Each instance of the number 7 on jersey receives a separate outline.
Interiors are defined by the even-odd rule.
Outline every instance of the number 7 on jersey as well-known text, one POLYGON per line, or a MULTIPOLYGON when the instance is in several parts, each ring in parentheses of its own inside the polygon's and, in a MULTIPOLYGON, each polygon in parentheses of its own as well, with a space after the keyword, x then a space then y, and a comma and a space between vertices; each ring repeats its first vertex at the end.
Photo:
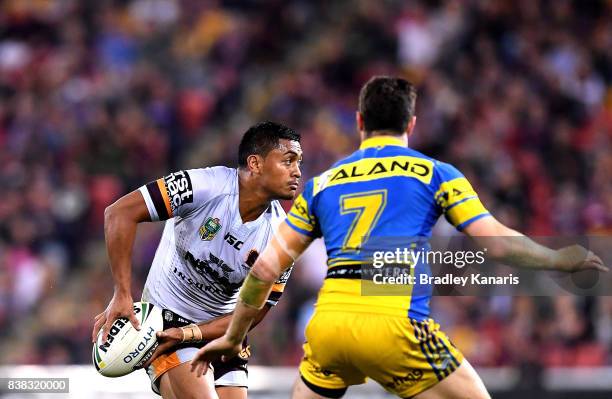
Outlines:
POLYGON ((340 211, 341 215, 354 214, 354 218, 343 243, 343 250, 346 252, 359 252, 363 243, 366 242, 374 226, 377 222, 385 207, 387 202, 387 190, 376 190, 370 191, 347 194, 340 196, 340 211))

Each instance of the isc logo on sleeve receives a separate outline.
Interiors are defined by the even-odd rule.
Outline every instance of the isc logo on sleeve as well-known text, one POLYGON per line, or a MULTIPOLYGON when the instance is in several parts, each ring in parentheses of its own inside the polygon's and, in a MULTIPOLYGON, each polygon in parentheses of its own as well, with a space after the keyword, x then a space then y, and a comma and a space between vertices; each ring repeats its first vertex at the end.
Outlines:
POLYGON ((187 203, 193 203, 193 194, 191 181, 187 172, 183 171, 172 173, 164 178, 165 183, 173 211, 174 210, 181 205, 187 203))

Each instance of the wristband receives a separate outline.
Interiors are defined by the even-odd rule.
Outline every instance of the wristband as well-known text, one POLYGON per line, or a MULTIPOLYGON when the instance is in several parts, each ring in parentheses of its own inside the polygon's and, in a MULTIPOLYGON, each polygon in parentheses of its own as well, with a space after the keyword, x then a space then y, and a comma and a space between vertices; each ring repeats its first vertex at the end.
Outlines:
POLYGON ((202 332, 197 324, 190 324, 184 327, 180 327, 183 334, 182 343, 201 342, 203 338, 202 332))

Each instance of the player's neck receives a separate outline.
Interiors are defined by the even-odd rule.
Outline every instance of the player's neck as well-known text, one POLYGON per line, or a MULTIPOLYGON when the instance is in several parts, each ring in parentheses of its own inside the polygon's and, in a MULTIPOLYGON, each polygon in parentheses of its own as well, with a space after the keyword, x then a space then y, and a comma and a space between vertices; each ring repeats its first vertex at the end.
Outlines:
POLYGON ((239 210, 243 223, 249 222, 255 220, 270 206, 271 200, 269 196, 249 173, 241 170, 239 170, 238 178, 239 184, 239 210))

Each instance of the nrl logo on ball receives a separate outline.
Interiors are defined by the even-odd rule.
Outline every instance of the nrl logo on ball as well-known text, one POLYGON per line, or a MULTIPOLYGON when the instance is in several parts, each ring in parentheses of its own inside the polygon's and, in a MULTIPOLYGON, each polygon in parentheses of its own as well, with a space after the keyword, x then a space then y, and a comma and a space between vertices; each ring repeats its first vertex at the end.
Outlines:
POLYGON ((212 240, 222 227, 220 223, 220 219, 216 218, 208 217, 204 223, 200 226, 199 230, 199 234, 202 240, 207 241, 212 240))

